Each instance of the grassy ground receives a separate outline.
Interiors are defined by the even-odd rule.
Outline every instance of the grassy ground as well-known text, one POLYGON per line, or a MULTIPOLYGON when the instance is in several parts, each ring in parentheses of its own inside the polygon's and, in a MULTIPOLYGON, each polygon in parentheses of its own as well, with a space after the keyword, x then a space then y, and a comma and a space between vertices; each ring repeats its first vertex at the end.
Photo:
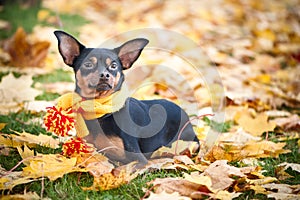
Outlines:
MULTIPOLYGON (((59 29, 59 24, 50 24, 43 21, 39 21, 37 17, 38 13, 41 8, 41 4, 40 1, 35 1, 38 2, 31 6, 27 6, 23 4, 21 0, 9 0, 5 1, 4 5, 0 13, 0 19, 7 21, 9 21, 10 25, 9 27, 5 29, 0 31, 0 40, 8 38, 16 31, 18 27, 23 27, 26 32, 28 33, 32 32, 34 26, 39 25, 45 26, 49 25, 54 26, 59 29)), ((64 30, 73 34, 76 36, 78 35, 78 30, 77 28, 87 23, 87 20, 78 15, 73 15, 61 14, 57 15, 53 11, 48 10, 51 16, 58 16, 61 23, 64 27, 64 30)))

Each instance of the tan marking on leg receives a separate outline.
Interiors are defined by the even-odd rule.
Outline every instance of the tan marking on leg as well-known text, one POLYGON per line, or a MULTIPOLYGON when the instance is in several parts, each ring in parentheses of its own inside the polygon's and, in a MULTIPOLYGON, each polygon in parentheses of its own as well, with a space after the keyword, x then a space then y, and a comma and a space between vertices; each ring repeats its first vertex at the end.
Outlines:
POLYGON ((93 144, 97 149, 101 151, 101 153, 108 155, 110 158, 118 160, 124 160, 126 156, 125 153, 124 144, 121 138, 116 136, 107 137, 106 135, 100 133, 95 136, 96 135, 89 135, 84 138, 87 142, 93 144))

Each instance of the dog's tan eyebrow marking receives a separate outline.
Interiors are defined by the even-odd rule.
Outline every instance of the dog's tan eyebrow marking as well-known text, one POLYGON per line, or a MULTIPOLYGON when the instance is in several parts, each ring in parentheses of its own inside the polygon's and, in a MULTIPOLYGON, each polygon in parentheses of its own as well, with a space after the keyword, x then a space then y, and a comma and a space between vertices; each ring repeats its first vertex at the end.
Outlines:
POLYGON ((97 58, 95 57, 90 57, 89 60, 94 64, 98 63, 97 62, 97 58))
POLYGON ((105 61, 108 67, 109 66, 110 66, 112 62, 113 61, 109 58, 106 58, 106 61, 105 61))

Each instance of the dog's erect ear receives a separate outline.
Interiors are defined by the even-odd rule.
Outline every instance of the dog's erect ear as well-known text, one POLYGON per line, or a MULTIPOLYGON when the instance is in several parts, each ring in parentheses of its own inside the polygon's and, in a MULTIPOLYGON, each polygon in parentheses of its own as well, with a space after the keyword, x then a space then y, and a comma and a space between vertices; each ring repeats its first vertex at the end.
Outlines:
POLYGON ((58 40, 58 47, 59 51, 63 58, 64 62, 68 65, 72 66, 74 62, 75 58, 79 56, 81 52, 85 47, 84 45, 83 45, 79 42, 72 36, 62 31, 55 31, 54 33, 58 40))
POLYGON ((119 47, 114 49, 115 52, 117 53, 120 60, 123 66, 123 69, 127 69, 131 67, 132 65, 137 59, 140 56, 141 52, 146 45, 147 45, 149 41, 146 39, 141 38, 137 38, 129 41, 125 43, 119 47))

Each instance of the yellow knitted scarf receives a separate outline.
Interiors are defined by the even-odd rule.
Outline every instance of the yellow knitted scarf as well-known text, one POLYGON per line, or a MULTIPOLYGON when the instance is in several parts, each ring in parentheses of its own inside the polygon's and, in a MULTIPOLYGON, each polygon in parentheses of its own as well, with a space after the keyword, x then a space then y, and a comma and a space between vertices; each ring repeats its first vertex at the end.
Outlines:
POLYGON ((57 107, 61 108, 64 110, 72 109, 74 113, 75 125, 76 133, 77 137, 83 137, 88 136, 89 132, 86 126, 84 119, 89 120, 98 118, 108 113, 116 112, 121 109, 124 105, 126 100, 129 96, 129 92, 126 87, 122 87, 122 90, 116 92, 108 97, 102 98, 97 99, 85 100, 80 96, 76 93, 69 93, 65 94, 59 98, 57 103, 57 107))

